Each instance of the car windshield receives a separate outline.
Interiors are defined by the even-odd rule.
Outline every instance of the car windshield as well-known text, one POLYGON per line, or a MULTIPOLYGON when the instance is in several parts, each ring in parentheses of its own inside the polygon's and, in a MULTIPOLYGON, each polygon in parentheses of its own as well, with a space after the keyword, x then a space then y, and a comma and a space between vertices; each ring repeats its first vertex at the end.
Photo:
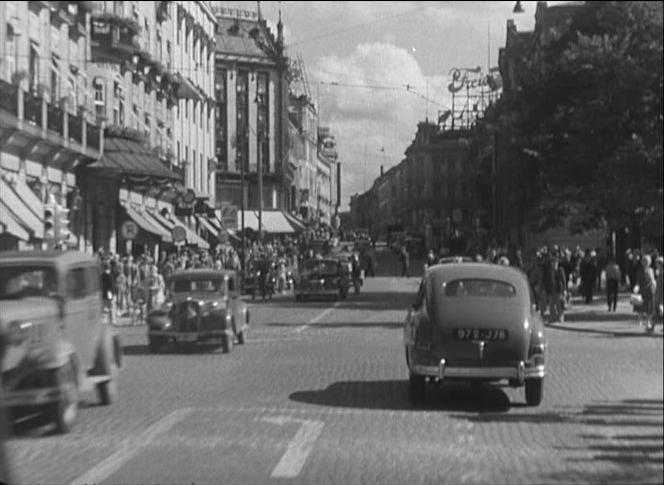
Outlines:
POLYGON ((338 270, 337 262, 333 261, 326 261, 312 260, 304 263, 303 272, 307 274, 332 275, 337 274, 338 270))
POLYGON ((47 266, 29 266, 23 265, 19 267, 4 266, 0 268, 0 299, 18 299, 33 296, 51 296, 57 289, 57 283, 54 268, 47 266))
POLYGON ((516 290, 514 286, 506 282, 497 280, 487 279, 459 279, 451 281, 445 282, 442 285, 445 297, 484 297, 507 298, 511 298, 516 296, 516 290))
POLYGON ((178 293, 199 292, 220 293, 224 291, 223 280, 218 278, 199 278, 195 279, 184 278, 180 279, 175 279, 173 286, 173 292, 178 293))

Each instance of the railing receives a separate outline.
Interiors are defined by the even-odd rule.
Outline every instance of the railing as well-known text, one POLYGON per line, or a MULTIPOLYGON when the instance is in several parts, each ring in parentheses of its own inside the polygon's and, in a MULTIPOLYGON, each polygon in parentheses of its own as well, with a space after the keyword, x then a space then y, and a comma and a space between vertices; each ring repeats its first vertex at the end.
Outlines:
POLYGON ((0 79, 0 109, 7 111, 16 116, 18 115, 18 86, 17 86, 6 81, 0 79))
POLYGON ((37 96, 35 93, 26 93, 24 97, 24 118, 25 120, 35 124, 39 127, 43 126, 42 125, 42 98, 37 96))

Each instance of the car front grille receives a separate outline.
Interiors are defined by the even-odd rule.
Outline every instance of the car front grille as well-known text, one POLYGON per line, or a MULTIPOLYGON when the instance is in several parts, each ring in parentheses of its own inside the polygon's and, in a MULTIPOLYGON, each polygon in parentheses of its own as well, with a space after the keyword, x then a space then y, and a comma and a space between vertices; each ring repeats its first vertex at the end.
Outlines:
POLYGON ((178 305, 175 312, 176 329, 183 332, 196 332, 200 331, 200 325, 201 315, 198 303, 191 301, 187 301, 178 305))

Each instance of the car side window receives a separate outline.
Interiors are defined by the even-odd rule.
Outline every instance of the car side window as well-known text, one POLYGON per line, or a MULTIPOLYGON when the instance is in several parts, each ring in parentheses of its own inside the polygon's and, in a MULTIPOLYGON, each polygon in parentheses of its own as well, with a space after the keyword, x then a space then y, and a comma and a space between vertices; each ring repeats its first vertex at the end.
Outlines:
POLYGON ((85 298, 86 294, 86 281, 85 268, 73 268, 68 271, 66 278, 66 294, 68 298, 75 300, 85 298))

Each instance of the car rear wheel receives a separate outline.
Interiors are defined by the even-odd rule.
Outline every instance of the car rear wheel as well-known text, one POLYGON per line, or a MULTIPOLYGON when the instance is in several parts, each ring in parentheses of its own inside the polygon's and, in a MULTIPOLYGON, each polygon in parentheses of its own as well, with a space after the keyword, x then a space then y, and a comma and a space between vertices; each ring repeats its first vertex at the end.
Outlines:
POLYGON ((243 331, 237 334, 237 340, 239 345, 243 345, 245 342, 245 331, 243 331))
POLYGON ((425 400, 426 385, 425 376, 414 374, 411 373, 409 379, 409 389, 410 399, 412 403, 416 405, 423 404, 425 400))
POLYGON ((70 432, 77 416, 79 399, 78 386, 74 366, 69 362, 55 371, 55 384, 61 392, 57 402, 50 405, 49 413, 52 420, 55 424, 56 433, 64 434, 70 432))
POLYGON ((536 379, 530 379, 526 380, 525 385, 525 391, 526 401, 529 406, 536 406, 540 404, 542 400, 543 396, 543 378, 538 378, 536 379))
POLYGON ((150 353, 155 354, 159 353, 161 349, 162 345, 164 345, 164 340, 158 337, 149 337, 148 342, 148 349, 150 353))
POLYGON ((98 383, 96 387, 100 405, 109 405, 117 400, 117 396, 118 392, 117 387, 117 377, 119 372, 115 357, 107 346, 104 346, 102 351, 103 353, 101 357, 102 361, 101 367, 103 374, 108 375, 108 380, 98 383))

